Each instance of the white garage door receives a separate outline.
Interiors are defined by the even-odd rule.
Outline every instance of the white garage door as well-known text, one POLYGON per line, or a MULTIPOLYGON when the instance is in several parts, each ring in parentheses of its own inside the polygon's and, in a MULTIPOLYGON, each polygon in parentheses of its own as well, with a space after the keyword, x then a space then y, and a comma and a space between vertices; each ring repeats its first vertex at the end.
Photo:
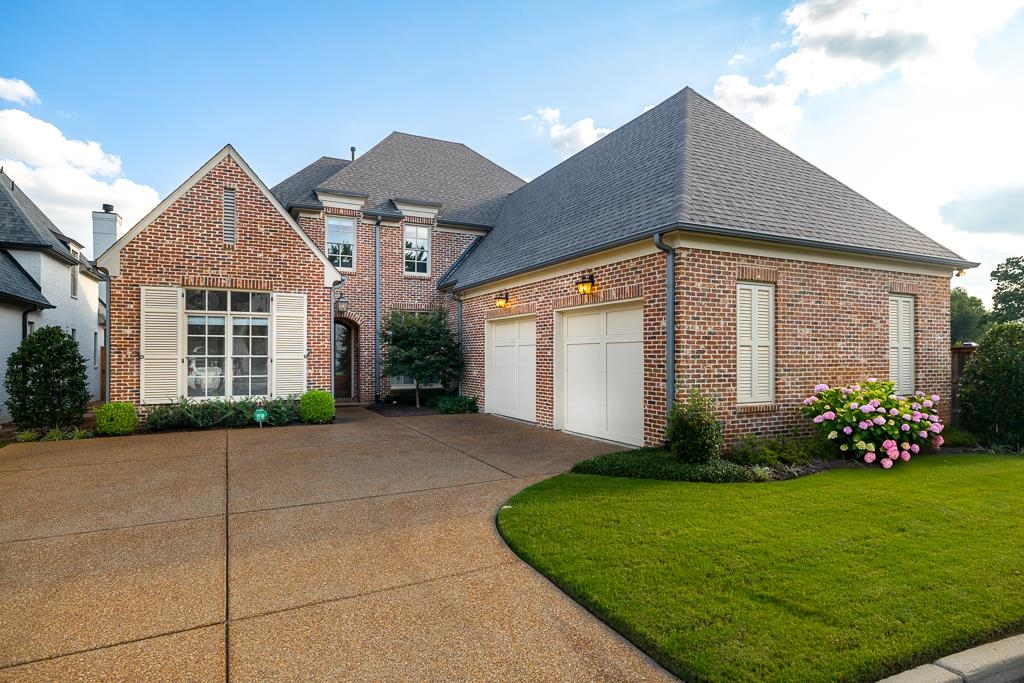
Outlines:
POLYGON ((563 416, 563 429, 628 444, 643 445, 643 319, 641 306, 608 310, 562 314, 563 416))
POLYGON ((492 322, 488 355, 486 383, 487 387, 486 408, 489 412, 532 422, 536 422, 536 372, 535 317, 526 317, 492 322))

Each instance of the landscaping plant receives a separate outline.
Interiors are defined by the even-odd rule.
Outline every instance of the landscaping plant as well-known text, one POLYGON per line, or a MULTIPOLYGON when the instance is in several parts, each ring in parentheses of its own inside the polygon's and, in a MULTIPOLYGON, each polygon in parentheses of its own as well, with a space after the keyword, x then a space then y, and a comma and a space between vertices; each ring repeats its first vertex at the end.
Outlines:
POLYGON ((311 390, 303 394, 299 403, 299 413, 301 421, 308 424, 325 424, 330 422, 334 419, 336 410, 334 398, 329 392, 321 390, 311 390))
POLYGON ((415 386, 416 407, 420 407, 420 387, 425 384, 439 383, 443 385, 456 377, 462 366, 461 349, 449 327, 447 311, 441 307, 427 312, 418 312, 396 309, 391 311, 385 319, 382 331, 382 341, 387 347, 387 357, 383 371, 392 376, 407 376, 412 378, 415 386))
POLYGON ((1024 373, 1024 323, 1001 323, 990 328, 964 369, 960 386, 960 396, 964 426, 990 443, 1018 447, 1024 446, 1024 373))
POLYGON ((49 430, 74 426, 82 421, 89 398, 85 361, 80 352, 77 340, 59 327, 45 326, 28 335, 8 358, 4 384, 9 396, 5 402, 17 427, 22 430, 49 430))
POLYGON ((444 414, 475 413, 479 411, 477 399, 475 396, 445 396, 438 399, 436 403, 436 408, 439 413, 444 414))
POLYGON ((835 442, 845 457, 861 459, 868 464, 877 462, 887 470, 901 460, 907 462, 925 446, 941 447, 943 425, 937 412, 938 395, 927 396, 920 390, 910 397, 894 394, 894 382, 870 378, 862 385, 831 388, 824 383, 814 387, 814 395, 805 399, 801 412, 815 424, 820 432, 835 442))
POLYGON ((691 390, 686 403, 676 403, 669 414, 665 436, 672 453, 684 463, 707 463, 719 458, 723 444, 722 426, 716 415, 714 397, 702 393, 695 386, 691 390))
POLYGON ((115 436, 132 434, 138 429, 139 423, 138 415, 134 405, 124 402, 108 402, 99 407, 96 412, 96 433, 104 436, 108 435, 115 436))

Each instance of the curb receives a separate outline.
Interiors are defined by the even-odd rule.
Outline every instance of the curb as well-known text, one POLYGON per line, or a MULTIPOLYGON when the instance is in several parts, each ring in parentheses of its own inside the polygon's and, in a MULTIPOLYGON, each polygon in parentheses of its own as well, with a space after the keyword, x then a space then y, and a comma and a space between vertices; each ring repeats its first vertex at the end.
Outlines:
POLYGON ((927 664, 885 679, 878 683, 1011 683, 1024 681, 1024 634, 983 645, 941 658, 932 664, 927 664))

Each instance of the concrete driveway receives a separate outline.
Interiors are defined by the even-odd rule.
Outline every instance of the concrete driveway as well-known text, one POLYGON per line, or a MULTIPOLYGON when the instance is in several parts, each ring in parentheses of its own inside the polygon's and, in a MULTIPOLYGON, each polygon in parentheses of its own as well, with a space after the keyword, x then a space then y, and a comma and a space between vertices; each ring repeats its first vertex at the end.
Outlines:
POLYGON ((17 444, 0 449, 0 681, 105 680, 504 680, 660 680, 670 678, 636 649, 575 604, 506 549, 494 527, 495 510, 515 492, 580 460, 614 449, 606 444, 484 415, 386 418, 362 409, 344 409, 334 425, 166 434, 41 444, 17 444))

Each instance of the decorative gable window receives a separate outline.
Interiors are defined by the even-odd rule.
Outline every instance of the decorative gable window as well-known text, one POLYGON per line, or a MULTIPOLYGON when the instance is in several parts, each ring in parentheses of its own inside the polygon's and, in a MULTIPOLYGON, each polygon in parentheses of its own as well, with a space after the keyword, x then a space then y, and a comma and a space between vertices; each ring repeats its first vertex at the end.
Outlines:
POLYGON ((739 283, 737 290, 737 403, 742 404, 753 404, 770 403, 774 401, 775 370, 774 343, 774 285, 757 283, 739 283))
POLYGON ((890 379, 895 383, 895 392, 899 395, 911 395, 915 392, 914 381, 914 300, 912 296, 890 295, 889 300, 889 347, 890 379))
POLYGON ((408 274, 420 274, 425 275, 429 274, 430 240, 430 225, 406 222, 405 227, 405 244, 404 271, 408 274))
POLYGON ((354 269, 355 249, 355 232, 356 224, 354 218, 344 217, 328 217, 327 222, 326 252, 329 259, 335 266, 341 269, 354 269))
POLYGON ((237 239, 237 225, 236 194, 235 189, 230 187, 225 187, 223 191, 223 238, 225 243, 234 244, 237 239))

